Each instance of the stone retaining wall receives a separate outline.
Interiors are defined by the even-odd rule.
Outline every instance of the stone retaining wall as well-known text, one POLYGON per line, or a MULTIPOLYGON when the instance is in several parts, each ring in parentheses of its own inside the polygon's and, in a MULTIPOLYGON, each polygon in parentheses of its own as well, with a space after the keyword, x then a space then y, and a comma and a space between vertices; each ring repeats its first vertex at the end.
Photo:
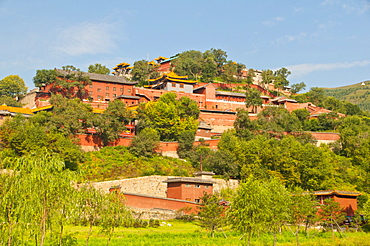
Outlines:
MULTIPOLYGON (((161 197, 165 198, 166 196, 167 184, 162 182, 169 178, 173 178, 175 176, 165 176, 153 175, 149 176, 134 178, 109 181, 97 182, 93 183, 93 186, 104 191, 105 192, 109 192, 109 188, 116 186, 121 186, 121 192, 133 193, 137 194, 161 197)), ((216 182, 214 185, 214 192, 219 192, 221 189, 228 188, 234 189, 238 187, 239 183, 237 180, 232 180, 226 181, 222 179, 212 179, 216 182)))

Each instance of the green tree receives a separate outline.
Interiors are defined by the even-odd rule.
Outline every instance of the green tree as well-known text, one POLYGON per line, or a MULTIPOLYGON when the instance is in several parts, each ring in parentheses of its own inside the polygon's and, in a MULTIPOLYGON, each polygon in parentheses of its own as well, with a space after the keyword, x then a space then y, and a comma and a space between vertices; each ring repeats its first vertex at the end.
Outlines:
POLYGON ((309 226, 314 224, 317 220, 317 205, 316 197, 311 194, 307 192, 303 192, 302 189, 296 189, 294 193, 291 197, 291 203, 290 207, 291 217, 291 222, 295 227, 295 231, 294 233, 296 237, 296 242, 299 246, 299 235, 301 226, 305 224, 305 233, 308 233, 309 226))
POLYGON ((57 77, 57 73, 56 70, 52 69, 48 70, 47 69, 43 69, 41 70, 37 70, 36 73, 35 77, 33 79, 34 83, 36 87, 40 87, 48 85, 53 83, 56 82, 57 77))
POLYGON ((247 245, 250 245, 250 242, 253 235, 257 235, 267 229, 266 220, 266 212, 270 209, 268 208, 269 204, 266 201, 270 194, 268 194, 264 183, 258 180, 252 178, 248 178, 240 185, 234 198, 232 201, 229 213, 228 214, 228 220, 232 226, 232 228, 240 232, 247 241, 247 245))
POLYGON ((275 71, 274 74, 274 82, 273 82, 275 86, 276 87, 281 90, 285 87, 289 85, 289 82, 287 78, 291 73, 288 69, 284 68, 282 68, 280 69, 275 71))
POLYGON ((153 79, 159 76, 159 74, 156 69, 156 67, 158 66, 149 64, 147 60, 139 60, 141 61, 136 61, 134 64, 134 66, 131 72, 132 76, 132 79, 139 82, 139 86, 147 85, 149 79, 153 79))
POLYGON ((17 107, 22 107, 22 104, 17 101, 12 97, 8 96, 0 96, 0 105, 4 105, 4 104, 8 106, 17 107))
POLYGON ((190 131, 186 131, 181 133, 178 139, 178 142, 179 146, 177 150, 178 156, 183 159, 185 159, 191 156, 193 152, 193 146, 195 138, 195 132, 190 131))
POLYGON ((260 86, 265 89, 268 89, 268 85, 274 82, 274 74, 272 70, 263 70, 261 74, 262 80, 260 83, 260 86))
POLYGON ((258 106, 261 107, 263 103, 263 99, 261 97, 261 92, 257 89, 248 87, 246 90, 246 96, 245 103, 247 108, 253 107, 252 110, 253 113, 257 113, 257 108, 258 106))
POLYGON ((180 100, 176 100, 176 93, 169 92, 162 95, 158 101, 154 101, 148 102, 141 106, 137 109, 139 122, 138 125, 138 130, 140 131, 145 128, 153 128, 158 132, 162 141, 176 141, 181 133, 185 131, 196 131, 198 124, 197 119, 199 114, 199 110, 195 102, 183 96, 180 100))
POLYGON ((339 223, 343 222, 345 218, 345 213, 339 203, 330 198, 324 200, 324 203, 320 206, 319 215, 320 218, 324 227, 329 228, 329 226, 332 230, 334 236, 334 229, 335 227, 339 229, 339 223))
POLYGON ((91 65, 89 65, 88 70, 89 73, 91 73, 104 74, 109 75, 110 73, 110 69, 105 66, 101 64, 95 63, 97 64, 91 65))
POLYGON ((17 75, 10 75, 0 80, 0 96, 5 96, 15 98, 17 99, 25 94, 26 94, 28 88, 25 85, 25 84, 24 80, 17 75))
POLYGON ((63 66, 61 70, 57 72, 57 77, 55 85, 51 91, 53 92, 57 92, 63 95, 68 98, 77 97, 81 99, 87 97, 87 92, 85 88, 88 85, 92 83, 89 77, 78 68, 71 65, 66 65, 68 66, 63 66))
POLYGON ((189 50, 189 51, 182 52, 173 62, 174 68, 175 66, 174 72, 180 75, 188 75, 189 79, 193 79, 197 80, 202 75, 203 56, 202 52, 193 50, 189 50))
POLYGON ((299 82, 301 83, 291 85, 291 93, 295 94, 303 90, 305 90, 306 86, 307 85, 303 82, 299 82))
POLYGON ((105 146, 119 138, 119 136, 126 127, 125 125, 131 121, 133 117, 132 113, 126 109, 126 105, 122 101, 118 100, 110 101, 107 108, 102 114, 93 114, 93 125, 101 139, 104 145, 105 146))
POLYGON ((219 77, 222 73, 222 69, 224 65, 227 61, 227 52, 226 52, 221 49, 219 49, 211 48, 210 52, 213 56, 217 67, 217 74, 219 77))
POLYGON ((1 191, 1 199, 2 197, 0 216, 7 229, 7 234, 1 233, 1 237, 2 244, 15 245, 25 241, 34 240, 37 245, 44 245, 46 241, 46 236, 51 235, 57 239, 57 245, 61 245, 65 223, 71 215, 73 206, 73 197, 76 190, 71 185, 71 180, 73 180, 73 173, 68 170, 64 169, 64 163, 59 157, 49 154, 45 149, 35 154, 29 155, 9 161, 12 165, 13 172, 6 176, 3 184, 9 189, 1 191), (18 201, 12 198, 16 194, 18 201))
POLYGON ((137 136, 135 136, 131 144, 130 148, 130 152, 136 155, 137 156, 143 156, 150 157, 154 155, 155 151, 159 144, 160 139, 159 135, 155 129, 148 128, 144 128, 137 136))
POLYGON ((210 231, 211 235, 211 237, 214 237, 214 234, 217 229, 221 228, 225 225, 226 221, 225 212, 225 208, 224 206, 220 204, 220 197, 216 194, 212 194, 204 193, 202 197, 201 196, 202 206, 197 207, 199 208, 198 220, 199 226, 206 229, 210 231))
POLYGON ((238 69, 238 64, 235 62, 229 61, 225 64, 224 64, 222 68, 223 68, 222 74, 220 76, 223 80, 224 82, 233 83, 237 81, 238 69))

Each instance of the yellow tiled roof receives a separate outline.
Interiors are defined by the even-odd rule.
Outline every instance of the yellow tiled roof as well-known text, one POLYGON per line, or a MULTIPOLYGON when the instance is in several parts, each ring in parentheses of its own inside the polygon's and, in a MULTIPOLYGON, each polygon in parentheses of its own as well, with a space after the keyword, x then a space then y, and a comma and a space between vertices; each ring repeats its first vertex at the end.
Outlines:
POLYGON ((0 108, 0 110, 2 110, 14 113, 29 114, 33 114, 32 110, 28 108, 13 107, 5 105, 1 105, 0 108))

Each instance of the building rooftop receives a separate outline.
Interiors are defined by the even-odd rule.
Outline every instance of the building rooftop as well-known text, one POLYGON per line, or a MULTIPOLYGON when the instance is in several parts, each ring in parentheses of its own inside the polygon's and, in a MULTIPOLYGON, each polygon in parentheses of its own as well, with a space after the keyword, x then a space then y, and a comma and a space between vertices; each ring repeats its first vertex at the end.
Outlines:
POLYGON ((216 182, 209 179, 196 178, 188 177, 178 177, 176 178, 169 178, 166 180, 162 182, 167 183, 179 183, 177 182, 186 183, 196 183, 209 184, 213 184, 216 182))
MULTIPOLYGON (((125 78, 126 77, 120 76, 114 76, 103 74, 89 73, 83 72, 83 74, 84 74, 90 78, 90 80, 100 81, 104 82, 115 83, 125 84, 134 85, 138 83, 139 82, 134 81, 130 81, 125 78)), ((61 69, 54 69, 58 72, 64 74, 66 74, 66 71, 61 69)))

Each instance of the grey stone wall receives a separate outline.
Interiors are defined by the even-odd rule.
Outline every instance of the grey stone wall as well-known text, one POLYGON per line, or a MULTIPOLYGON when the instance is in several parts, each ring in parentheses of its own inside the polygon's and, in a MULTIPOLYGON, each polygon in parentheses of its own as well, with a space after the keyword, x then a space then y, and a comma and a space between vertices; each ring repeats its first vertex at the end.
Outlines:
MULTIPOLYGON (((109 192, 109 188, 116 186, 120 186, 122 192, 132 193, 152 196, 161 197, 166 197, 167 184, 162 182, 170 178, 176 177, 174 176, 165 176, 153 175, 149 176, 134 178, 109 181, 99 182, 93 183, 93 186, 99 189, 101 189, 105 192, 109 192)), ((222 179, 212 179, 216 182, 214 185, 214 192, 219 192, 221 189, 228 188, 234 189, 238 187, 239 183, 237 180, 232 180, 226 181, 222 179)))

